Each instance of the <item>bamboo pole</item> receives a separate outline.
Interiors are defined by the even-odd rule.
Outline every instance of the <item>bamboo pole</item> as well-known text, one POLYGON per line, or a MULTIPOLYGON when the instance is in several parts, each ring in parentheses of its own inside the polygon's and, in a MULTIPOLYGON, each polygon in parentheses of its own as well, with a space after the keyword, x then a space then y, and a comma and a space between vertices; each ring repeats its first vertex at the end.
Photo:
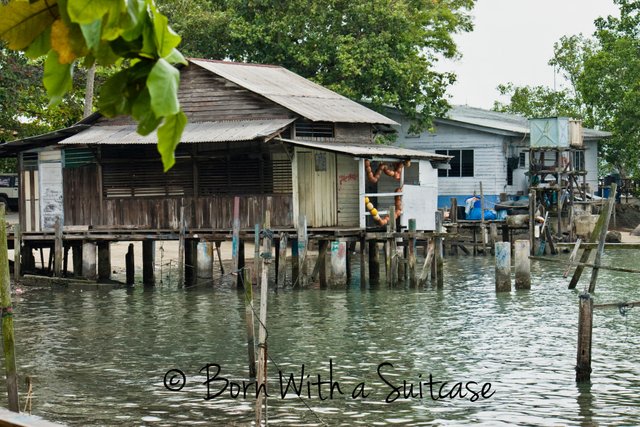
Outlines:
MULTIPOLYGON (((266 414, 267 396, 267 344, 266 339, 267 333, 266 329, 267 317, 268 279, 269 266, 271 262, 271 239, 267 236, 263 236, 263 252, 261 278, 261 288, 259 322, 259 346, 256 388, 258 390, 256 402, 256 426, 262 425, 263 413, 263 405, 266 414), (262 387, 263 393, 260 392, 262 387)), ((265 229, 270 229, 270 212, 266 211, 265 229)))
POLYGON ((250 381, 255 381, 256 377, 255 339, 254 328, 255 321, 254 320, 254 308, 253 303, 252 282, 251 280, 252 276, 251 272, 244 270, 245 283, 244 289, 245 291, 245 315, 247 335, 248 354, 249 372, 250 381))
POLYGON ((0 301, 2 312, 2 324, 3 346, 5 361, 8 398, 8 406, 11 411, 15 412, 19 412, 18 388, 17 383, 17 371, 15 351, 15 337, 14 332, 13 309, 11 298, 10 280, 8 256, 8 248, 5 217, 5 205, 0 203, 0 279, 2 282, 0 286, 0 301))
MULTIPOLYGON (((601 265, 597 267, 600 269, 614 271, 630 273, 640 273, 640 269, 635 269, 619 267, 609 266, 603 266, 601 265)), ((550 258, 534 256, 530 256, 529 258, 535 260, 549 262, 561 263, 563 264, 567 261, 550 258)), ((574 262, 572 265, 576 265, 578 268, 591 267, 591 268, 595 267, 595 264, 591 263, 574 262)))
POLYGON ((615 196, 617 188, 617 183, 612 183, 605 216, 603 226, 600 232, 598 247, 590 281, 589 289, 589 293, 594 293, 602 257, 604 250, 604 245, 612 212, 615 205, 615 196))

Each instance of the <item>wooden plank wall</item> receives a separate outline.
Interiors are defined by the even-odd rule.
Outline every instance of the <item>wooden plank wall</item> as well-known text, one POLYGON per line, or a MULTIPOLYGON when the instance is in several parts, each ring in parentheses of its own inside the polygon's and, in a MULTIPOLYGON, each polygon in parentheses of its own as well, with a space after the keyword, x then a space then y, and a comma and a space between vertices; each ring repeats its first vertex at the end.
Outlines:
POLYGON ((98 176, 98 167, 94 164, 89 165, 76 168, 63 168, 64 198, 64 225, 98 225, 102 223, 102 214, 100 206, 100 199, 101 191, 98 176))
POLYGON ((360 163, 351 156, 337 155, 337 175, 338 221, 339 226, 355 227, 359 226, 359 185, 358 164, 360 163))

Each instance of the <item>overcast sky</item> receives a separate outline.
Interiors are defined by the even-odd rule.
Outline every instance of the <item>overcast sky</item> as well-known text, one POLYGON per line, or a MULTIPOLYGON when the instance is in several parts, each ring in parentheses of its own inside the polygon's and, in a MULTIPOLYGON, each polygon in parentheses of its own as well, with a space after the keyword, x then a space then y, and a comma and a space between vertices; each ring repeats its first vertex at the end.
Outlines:
POLYGON ((553 87, 554 81, 554 70, 547 64, 553 53, 553 45, 561 36, 581 33, 591 35, 595 29, 593 22, 597 17, 612 14, 617 15, 617 9, 611 0, 478 0, 472 14, 474 21, 474 32, 459 35, 455 37, 463 58, 455 62, 445 61, 437 68, 455 72, 458 76, 458 81, 449 90, 451 104, 463 104, 484 108, 491 108, 498 95, 496 88, 498 84, 512 82, 518 85, 545 85, 553 87))

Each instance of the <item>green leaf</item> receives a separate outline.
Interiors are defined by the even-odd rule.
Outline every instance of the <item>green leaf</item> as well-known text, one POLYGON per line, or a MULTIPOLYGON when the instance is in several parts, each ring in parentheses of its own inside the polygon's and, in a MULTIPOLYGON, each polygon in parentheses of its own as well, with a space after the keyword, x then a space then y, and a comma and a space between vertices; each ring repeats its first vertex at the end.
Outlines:
POLYGON ((23 50, 33 42, 58 17, 58 3, 54 0, 48 1, 39 1, 32 3, 17 1, 12 1, 5 5, 0 6, 0 41, 6 42, 9 48, 15 50, 23 50))
POLYGON ((167 57, 172 51, 175 48, 180 44, 181 38, 169 26, 167 17, 156 11, 153 11, 153 25, 157 50, 160 57, 167 57))
POLYGON ((178 113, 180 109, 177 93, 179 85, 180 75, 179 71, 167 61, 164 59, 160 58, 153 67, 147 79, 147 85, 151 98, 151 106, 154 113, 158 117, 174 115, 178 113))
POLYGON ((158 141, 157 148, 160 153, 165 173, 175 164, 175 150, 180 141, 187 119, 184 113, 181 111, 176 114, 165 117, 163 124, 157 129, 158 141))
POLYGON ((49 105, 54 106, 59 105, 64 96, 72 87, 73 68, 72 64, 59 64, 58 55, 54 50, 50 50, 45 62, 43 82, 50 100, 49 105))
POLYGON ((99 46, 101 39, 102 20, 98 19, 88 24, 81 24, 80 27, 87 46, 90 50, 95 51, 99 46))
POLYGON ((25 52, 26 56, 31 59, 36 59, 43 56, 47 54, 51 48, 50 38, 51 30, 49 26, 45 31, 40 34, 29 46, 25 52))
POLYGON ((179 64, 188 65, 188 62, 184 57, 181 52, 176 49, 173 49, 168 55, 164 57, 169 63, 174 64, 179 64))
POLYGON ((139 122, 138 125, 137 132, 142 135, 147 135, 157 128, 162 119, 155 116, 150 106, 150 98, 149 91, 145 88, 144 88, 134 102, 132 108, 132 116, 139 122))
POLYGON ((89 24, 96 20, 102 19, 102 18, 111 8, 115 2, 108 0, 68 0, 67 9, 71 21, 80 24, 89 24))
POLYGON ((127 71, 125 70, 117 73, 110 77, 102 86, 100 90, 100 95, 97 106, 99 111, 104 115, 108 117, 113 117, 122 114, 129 114, 129 106, 128 101, 124 95, 128 81, 127 71))

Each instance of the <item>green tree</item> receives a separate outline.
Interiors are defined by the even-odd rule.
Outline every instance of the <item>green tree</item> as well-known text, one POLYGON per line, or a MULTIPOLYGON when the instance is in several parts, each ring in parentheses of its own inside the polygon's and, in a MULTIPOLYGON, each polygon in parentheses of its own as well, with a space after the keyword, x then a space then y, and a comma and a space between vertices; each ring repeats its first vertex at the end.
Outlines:
POLYGON ((468 12, 474 4, 474 0, 373 0, 365 2, 342 0, 291 0, 275 2, 264 0, 161 0, 159 6, 183 37, 182 49, 187 55, 213 59, 227 59, 280 65, 354 100, 366 102, 374 108, 394 105, 412 118, 416 130, 427 128, 433 115, 442 115, 448 106, 444 98, 446 88, 456 77, 451 73, 434 71, 434 64, 442 57, 455 57, 458 53, 451 34, 472 29, 468 12))
POLYGON ((158 149, 166 171, 175 163, 174 152, 187 120, 180 108, 177 96, 179 73, 174 64, 187 63, 176 48, 181 39, 168 25, 167 18, 158 11, 153 0, 2 0, 0 7, 0 38, 10 50, 23 51, 30 59, 45 57, 43 81, 52 106, 60 105, 72 87, 76 65, 88 67, 94 64, 105 66, 117 66, 121 69, 111 76, 102 87, 97 108, 106 116, 125 114, 133 116, 138 122, 138 132, 145 135, 158 128, 158 149))
POLYGON ((620 17, 612 16, 595 20, 596 31, 591 39, 581 35, 563 37, 554 46, 554 57, 549 61, 564 78, 567 86, 557 91, 544 87, 517 87, 512 84, 501 85, 497 88, 501 94, 509 97, 509 103, 494 102, 494 109, 536 117, 552 115, 566 115, 582 119, 585 126, 609 131, 613 135, 600 144, 601 155, 609 165, 618 169, 623 176, 640 176, 640 0, 613 0, 620 8, 620 17))

